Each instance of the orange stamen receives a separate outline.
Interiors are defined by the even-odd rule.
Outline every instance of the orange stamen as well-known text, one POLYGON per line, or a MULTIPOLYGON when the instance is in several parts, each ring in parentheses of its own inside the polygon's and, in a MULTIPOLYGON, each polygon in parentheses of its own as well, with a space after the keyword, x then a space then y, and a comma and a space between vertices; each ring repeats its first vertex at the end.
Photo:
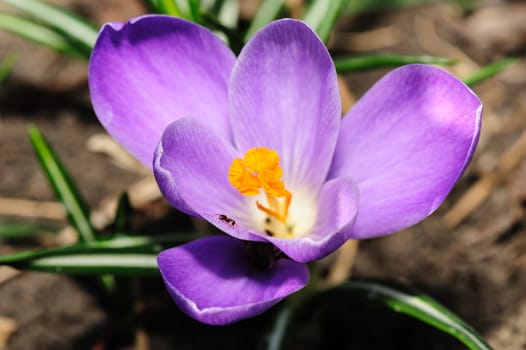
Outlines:
POLYGON ((266 196, 269 206, 267 208, 257 201, 257 207, 270 216, 274 217, 280 221, 285 222, 287 218, 292 195, 285 187, 284 182, 281 180, 283 173, 279 163, 280 159, 276 151, 263 147, 249 149, 244 156, 243 159, 239 158, 234 159, 229 169, 228 178, 233 187, 237 189, 242 195, 252 196, 259 195, 261 188, 266 196), (284 201, 279 199, 284 197, 284 201))

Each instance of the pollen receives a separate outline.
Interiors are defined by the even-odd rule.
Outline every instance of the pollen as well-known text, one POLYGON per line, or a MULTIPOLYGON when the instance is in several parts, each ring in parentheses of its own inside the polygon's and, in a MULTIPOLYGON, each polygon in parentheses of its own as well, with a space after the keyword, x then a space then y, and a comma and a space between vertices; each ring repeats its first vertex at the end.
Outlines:
POLYGON ((243 159, 239 158, 234 159, 231 165, 228 176, 230 182, 241 194, 249 196, 259 195, 261 189, 268 195, 275 197, 286 197, 287 191, 282 180, 283 172, 280 166, 280 158, 276 151, 263 147, 249 149, 244 156, 243 159))
POLYGON ((257 196, 262 192, 266 195, 268 206, 265 206, 257 202, 258 209, 279 220, 285 223, 288 213, 288 208, 292 197, 290 193, 286 188, 282 179, 283 173, 280 163, 280 157, 276 151, 263 147, 249 149, 242 159, 238 158, 234 159, 230 167, 228 174, 228 178, 233 187, 237 189, 242 195, 251 196, 257 196))

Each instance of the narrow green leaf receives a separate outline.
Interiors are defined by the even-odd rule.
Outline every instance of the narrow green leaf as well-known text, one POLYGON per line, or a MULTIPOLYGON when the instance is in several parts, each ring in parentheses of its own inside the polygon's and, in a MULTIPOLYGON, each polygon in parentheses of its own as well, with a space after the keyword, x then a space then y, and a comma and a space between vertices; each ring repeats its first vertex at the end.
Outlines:
POLYGON ((414 6, 429 3, 436 3, 436 0, 369 0, 365 1, 348 1, 345 10, 346 14, 353 14, 353 15, 366 12, 382 10, 389 10, 398 8, 403 7, 414 6))
POLYGON ((456 0, 455 2, 458 7, 462 10, 462 15, 467 15, 475 10, 480 7, 480 1, 478 0, 456 0))
POLYGON ((260 29, 275 19, 276 19, 282 9, 284 4, 284 0, 264 0, 255 16, 252 20, 250 25, 245 35, 244 40, 247 41, 260 29))
POLYGON ((0 240, 5 239, 17 238, 35 235, 37 231, 37 229, 34 225, 30 224, 22 223, 15 223, 11 224, 4 224, 0 225, 0 240))
POLYGON ((119 236, 104 240, 99 240, 91 242, 80 243, 68 246, 30 251, 24 251, 0 256, 0 265, 10 265, 14 267, 19 267, 32 261, 43 257, 58 256, 63 256, 75 254, 82 254, 103 253, 107 254, 144 253, 158 253, 163 249, 163 245, 169 244, 172 245, 187 242, 202 237, 202 235, 187 233, 180 233, 176 234, 171 234, 151 236, 119 236))
POLYGON ((491 350, 489 344, 469 325, 457 316, 429 296, 423 294, 407 291, 397 286, 374 280, 357 279, 351 280, 331 289, 323 294, 340 291, 344 291, 359 295, 375 302, 380 303, 390 308, 395 311, 411 316, 440 330, 456 338, 466 345, 470 350, 491 350))
MULTIPOLYGON (((47 141, 36 127, 30 127, 28 131, 31 142, 41 165, 51 184, 57 197, 64 205, 69 221, 76 230, 79 236, 80 242, 91 242, 95 240, 95 233, 93 228, 89 219, 89 210, 87 205, 74 183, 72 179, 47 141)), ((114 277, 110 275, 101 275, 100 281, 109 295, 115 290, 116 283, 114 277)))
POLYGON ((2 240, 19 239, 33 236, 37 234, 46 233, 55 233, 58 231, 58 227, 53 226, 49 225, 39 225, 28 223, 4 223, 0 225, 0 241, 2 240))
POLYGON ((119 233, 120 232, 126 232, 131 230, 131 218, 133 211, 128 194, 127 192, 123 192, 119 199, 115 218, 113 224, 114 230, 119 233))
POLYGON ((181 11, 180 11, 176 1, 174 0, 159 0, 160 3, 162 3, 162 6, 166 14, 178 17, 181 17, 181 11))
POLYGON ((151 8, 156 12, 182 18, 199 23, 201 22, 200 4, 200 0, 147 0, 151 8))
MULTIPOLYGON (((15 65, 16 61, 16 55, 12 53, 9 53, 3 60, 0 64, 0 85, 7 78, 13 69, 15 65)), ((0 17, 0 21, 1 23, 1 18, 0 17)))
POLYGON ((266 343, 265 346, 266 350, 277 350, 281 349, 286 332, 288 326, 292 315, 292 311, 291 307, 286 303, 279 312, 276 318, 273 326, 269 333, 265 335, 264 339, 266 343))
POLYGON ((456 64, 457 60, 448 58, 428 56, 403 56, 381 55, 371 55, 369 56, 364 56, 344 58, 335 58, 334 61, 336 69, 338 73, 345 73, 379 68, 396 67, 408 64, 419 63, 423 64, 446 65, 456 64))
POLYGON ((488 65, 482 68, 478 71, 470 76, 464 79, 463 80, 466 85, 471 86, 475 85, 489 78, 490 78, 499 73, 512 64, 518 61, 516 58, 507 58, 488 65))
POLYGON ((98 30, 96 26, 88 22, 86 19, 69 12, 60 7, 51 5, 38 0, 2 0, 5 2, 21 10, 25 13, 39 20, 48 26, 57 30, 82 45, 86 50, 90 51, 94 44, 98 34, 98 30))
POLYGON ((57 197, 64 206, 69 220, 78 233, 81 241, 88 242, 95 240, 94 230, 89 220, 89 209, 77 188, 74 184, 70 176, 63 166, 52 148, 41 133, 36 127, 29 127, 28 132, 33 148, 42 167, 46 175, 52 186, 57 197))
POLYGON ((162 237, 127 237, 89 243, 83 243, 65 247, 61 247, 35 251, 20 252, 8 255, 0 256, 0 265, 4 264, 21 269, 62 273, 103 275, 105 286, 109 287, 113 286, 113 280, 109 274, 142 275, 158 274, 156 262, 156 256, 159 249, 154 247, 154 243, 176 238, 181 239, 180 235, 166 235, 162 237), (139 247, 146 247, 153 252, 146 254, 139 247), (133 252, 134 248, 140 252, 133 252))
POLYGON ((202 16, 203 23, 202 24, 213 30, 219 31, 223 33, 226 37, 228 41, 230 47, 234 53, 238 54, 241 50, 244 44, 243 39, 236 30, 225 26, 216 18, 209 14, 205 13, 202 16))
POLYGON ((60 52, 79 58, 86 58, 88 57, 85 52, 74 45, 64 36, 44 26, 32 22, 28 20, 4 13, 0 13, 0 28, 11 32, 21 37, 41 45, 46 46, 60 52))
POLYGON ((162 9, 160 7, 160 1, 158 0, 145 0, 146 4, 150 10, 156 13, 163 13, 162 9))
POLYGON ((236 28, 239 16, 239 0, 224 0, 222 1, 217 1, 217 3, 220 3, 220 7, 217 13, 217 17, 219 21, 226 27, 232 28, 236 28))
POLYGON ((126 249, 135 249, 147 247, 153 247, 165 244, 176 244, 188 242, 205 236, 203 234, 193 233, 172 233, 168 234, 145 236, 138 236, 120 235, 104 240, 99 240, 87 244, 103 248, 126 249))
POLYGON ((181 14, 177 5, 176 1, 172 0, 148 0, 148 2, 150 6, 154 11, 158 13, 165 14, 178 17, 181 17, 181 14))
POLYGON ((325 42, 327 41, 337 19, 343 4, 347 2, 346 0, 333 0, 329 1, 325 0, 314 0, 308 10, 303 19, 308 25, 316 31, 321 39, 325 42))
POLYGON ((73 274, 103 275, 107 274, 118 275, 159 275, 159 270, 157 264, 157 254, 106 254, 90 253, 86 254, 44 257, 36 259, 23 266, 24 270, 29 270, 73 274))
POLYGON ((191 18, 194 22, 198 23, 202 23, 202 17, 200 11, 200 0, 187 0, 191 18))

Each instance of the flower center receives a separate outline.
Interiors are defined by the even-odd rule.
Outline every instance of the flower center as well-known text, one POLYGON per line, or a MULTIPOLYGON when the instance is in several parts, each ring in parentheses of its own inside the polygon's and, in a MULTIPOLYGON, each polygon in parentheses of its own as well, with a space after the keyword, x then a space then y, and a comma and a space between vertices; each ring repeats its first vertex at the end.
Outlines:
MULTIPOLYGON (((286 188, 282 180, 283 172, 280 166, 280 158, 276 151, 263 147, 249 149, 242 159, 238 158, 234 159, 229 169, 228 178, 233 187, 237 189, 240 193, 246 196, 256 196, 263 192, 267 201, 267 205, 263 205, 260 201, 256 201, 257 208, 267 215, 266 222, 267 228, 277 226, 278 223, 272 223, 275 218, 281 225, 286 224, 292 195, 286 188)), ((274 235, 273 230, 266 229, 267 234, 274 235)))
POLYGON ((273 245, 268 243, 247 241, 245 243, 245 250, 246 256, 250 265, 259 270, 265 271, 269 271, 273 266, 275 262, 284 257, 283 253, 277 248, 273 245))

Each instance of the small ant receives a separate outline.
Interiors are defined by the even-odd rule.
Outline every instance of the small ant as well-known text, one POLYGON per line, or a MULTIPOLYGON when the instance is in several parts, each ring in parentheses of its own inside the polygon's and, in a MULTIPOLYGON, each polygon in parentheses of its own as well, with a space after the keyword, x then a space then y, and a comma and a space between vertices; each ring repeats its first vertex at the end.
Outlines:
POLYGON ((230 226, 234 226, 236 225, 236 221, 223 214, 220 214, 219 216, 219 220, 223 221, 230 225, 230 226))

